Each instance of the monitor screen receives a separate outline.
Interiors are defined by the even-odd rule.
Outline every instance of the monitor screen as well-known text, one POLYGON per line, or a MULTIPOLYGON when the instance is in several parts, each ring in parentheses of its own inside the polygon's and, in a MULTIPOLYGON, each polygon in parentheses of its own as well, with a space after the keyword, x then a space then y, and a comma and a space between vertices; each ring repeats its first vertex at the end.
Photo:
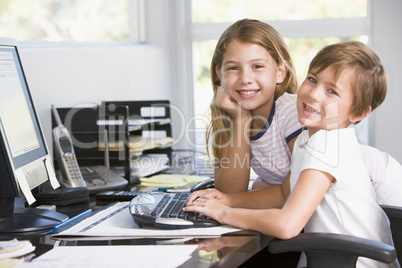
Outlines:
POLYGON ((31 100, 19 60, 15 46, 0 46, 0 126, 4 136, 6 145, 8 149, 15 168, 19 168, 28 163, 41 157, 45 156, 47 152, 31 100))
POLYGON ((21 169, 24 171, 30 190, 47 180, 46 168, 44 167, 44 163, 40 159, 47 156, 48 152, 42 134, 38 119, 36 115, 24 73, 21 64, 16 46, 10 45, 0 45, 0 130, 2 134, 3 141, 7 151, 8 156, 11 161, 11 165, 14 170, 21 169), (36 165, 42 165, 43 172, 40 172, 38 166, 32 166, 32 162, 39 161, 36 165), (44 175, 36 176, 31 174, 37 171, 44 175))

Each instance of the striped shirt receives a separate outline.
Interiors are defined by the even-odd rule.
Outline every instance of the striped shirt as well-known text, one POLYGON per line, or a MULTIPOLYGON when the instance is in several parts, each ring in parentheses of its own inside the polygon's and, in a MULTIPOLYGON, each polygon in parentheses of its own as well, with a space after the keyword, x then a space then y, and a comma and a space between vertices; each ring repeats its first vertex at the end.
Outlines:
POLYGON ((369 173, 369 176, 376 192, 379 192, 385 179, 386 175, 386 171, 387 163, 386 164, 387 155, 376 148, 364 145, 360 145, 360 149, 362 153, 365 164, 369 173))
POLYGON ((365 163, 367 169, 373 186, 377 195, 377 200, 380 205, 402 206, 402 165, 391 156, 373 147, 362 145, 360 147, 365 163))
POLYGON ((276 99, 271 109, 271 113, 265 126, 257 135, 251 137, 251 142, 250 146, 251 150, 251 166, 257 175, 264 181, 270 184, 281 184, 286 176, 290 168, 291 152, 288 146, 288 142, 298 135, 302 131, 302 126, 298 121, 296 103, 297 95, 295 94, 284 93, 283 95, 276 99))

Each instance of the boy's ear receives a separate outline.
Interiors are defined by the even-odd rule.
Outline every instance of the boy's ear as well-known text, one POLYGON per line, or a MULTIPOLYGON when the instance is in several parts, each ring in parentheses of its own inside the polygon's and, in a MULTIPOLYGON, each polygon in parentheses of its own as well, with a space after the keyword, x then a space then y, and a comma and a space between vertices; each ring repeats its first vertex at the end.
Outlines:
POLYGON ((282 62, 279 66, 278 64, 277 78, 276 83, 278 84, 282 83, 285 79, 288 71, 285 63, 286 62, 282 62))
POLYGON ((365 118, 370 114, 372 109, 370 105, 360 116, 352 116, 351 121, 353 123, 359 122, 363 120, 365 118))

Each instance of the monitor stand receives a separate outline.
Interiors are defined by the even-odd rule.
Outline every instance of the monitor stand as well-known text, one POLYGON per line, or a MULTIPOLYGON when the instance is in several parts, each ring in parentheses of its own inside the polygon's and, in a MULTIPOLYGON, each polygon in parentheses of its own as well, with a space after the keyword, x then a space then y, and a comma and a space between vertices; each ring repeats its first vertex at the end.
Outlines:
POLYGON ((45 233, 50 230, 55 226, 68 219, 68 216, 58 212, 43 209, 33 208, 28 208, 19 207, 11 209, 13 212, 6 215, 3 214, 0 218, 0 237, 11 237, 11 236, 16 238, 20 237, 35 236, 45 233))

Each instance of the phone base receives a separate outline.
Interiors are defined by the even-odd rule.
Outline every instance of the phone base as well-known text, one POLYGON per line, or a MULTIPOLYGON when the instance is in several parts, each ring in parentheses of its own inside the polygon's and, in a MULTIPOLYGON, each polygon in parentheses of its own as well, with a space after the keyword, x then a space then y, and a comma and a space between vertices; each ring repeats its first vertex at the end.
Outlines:
POLYGON ((64 206, 82 203, 85 202, 89 202, 90 198, 89 197, 89 190, 85 187, 78 187, 76 188, 60 188, 53 190, 51 190, 34 195, 38 205, 53 205, 64 206))

